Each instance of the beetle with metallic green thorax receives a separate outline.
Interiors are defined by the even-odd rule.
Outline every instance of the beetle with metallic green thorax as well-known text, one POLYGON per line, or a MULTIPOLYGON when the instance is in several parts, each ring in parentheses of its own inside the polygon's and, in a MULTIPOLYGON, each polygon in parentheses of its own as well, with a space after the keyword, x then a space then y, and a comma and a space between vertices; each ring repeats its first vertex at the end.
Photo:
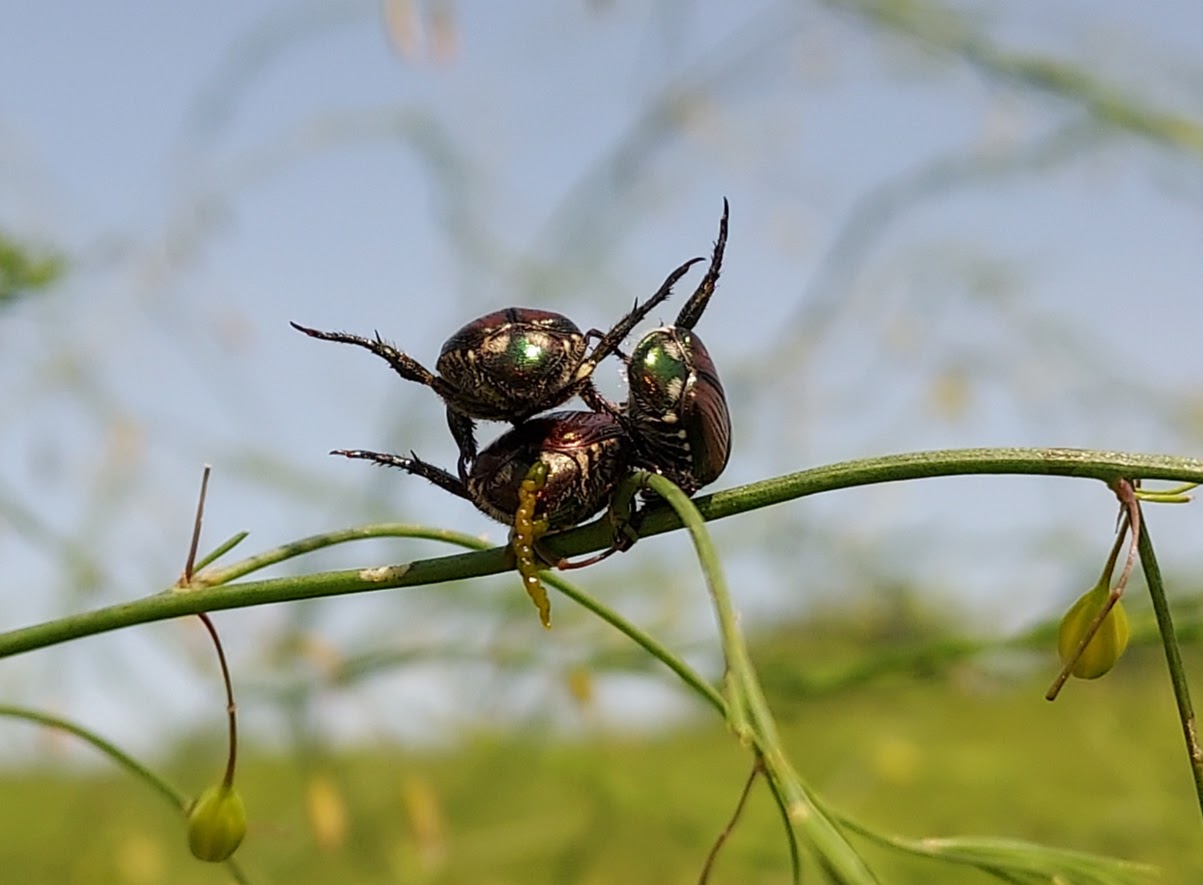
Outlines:
POLYGON ((693 329, 714 291, 720 271, 728 230, 728 208, 726 200, 709 270, 703 283, 679 312, 675 325, 658 328, 643 336, 626 360, 630 397, 621 412, 633 445, 635 466, 661 473, 690 495, 719 477, 728 462, 731 446, 731 422, 725 393, 710 354, 693 329))

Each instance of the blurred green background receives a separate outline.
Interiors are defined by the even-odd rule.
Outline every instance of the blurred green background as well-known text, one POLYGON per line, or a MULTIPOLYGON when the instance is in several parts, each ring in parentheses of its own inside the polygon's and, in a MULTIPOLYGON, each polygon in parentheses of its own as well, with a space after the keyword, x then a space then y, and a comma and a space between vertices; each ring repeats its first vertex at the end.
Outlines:
MULTIPOLYGON (((871 825, 906 836, 993 834, 1144 861, 1163 868, 1159 881, 1190 882, 1203 875, 1198 812, 1162 659, 1145 606, 1136 603, 1137 642, 1117 670, 1100 682, 1072 682, 1053 705, 1042 698, 1056 664, 1040 633, 983 651, 935 612, 861 602, 855 618, 830 612, 759 635, 753 653, 783 727, 785 743, 813 786, 838 808, 871 825)), ((241 760, 240 788, 249 808, 250 831, 238 857, 254 882, 695 882, 707 853, 732 811, 751 762, 719 721, 699 705, 679 726, 651 734, 630 732, 598 721, 592 695, 596 673, 565 669, 557 690, 574 701, 572 737, 548 723, 496 730, 482 723, 463 732, 454 747, 419 750, 371 741, 351 749, 305 744, 286 754, 255 747, 241 760)), ((225 881, 220 868, 199 864, 187 854, 180 818, 133 779, 91 765, 85 772, 62 759, 65 739, 46 731, 41 763, 5 773, 4 866, 13 881, 146 883, 225 881)), ((787 882, 788 857, 776 808, 760 782, 712 874, 715 882, 787 882)), ((981 872, 907 857, 855 840, 884 882, 997 882, 981 872)), ((179 785, 197 791, 218 775, 225 748, 210 730, 185 739, 167 754, 160 768, 179 785)), ((1188 639, 1199 634, 1198 601, 1180 613, 1188 639)), ((1193 642, 1186 650, 1187 668, 1196 673, 1203 658, 1193 642)))

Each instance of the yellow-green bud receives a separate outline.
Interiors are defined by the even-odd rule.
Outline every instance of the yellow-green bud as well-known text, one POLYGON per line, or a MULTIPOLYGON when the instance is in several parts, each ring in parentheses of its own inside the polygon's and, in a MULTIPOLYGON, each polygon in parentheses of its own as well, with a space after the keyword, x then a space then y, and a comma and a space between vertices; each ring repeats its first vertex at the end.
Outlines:
POLYGON ((188 837, 190 850, 197 859, 210 862, 220 862, 229 858, 239 846, 246 833, 246 814, 242 799, 232 786, 220 784, 207 788, 193 804, 188 814, 188 837))
MULTIPOLYGON (((1129 621, 1121 600, 1117 600, 1070 671, 1073 676, 1084 679, 1098 678, 1110 670, 1125 650, 1129 639, 1129 621)), ((1058 635, 1058 651, 1063 665, 1069 661, 1083 638, 1087 629, 1108 600, 1110 591, 1108 582, 1104 581, 1092 588, 1080 597, 1067 612, 1061 622, 1058 635)))

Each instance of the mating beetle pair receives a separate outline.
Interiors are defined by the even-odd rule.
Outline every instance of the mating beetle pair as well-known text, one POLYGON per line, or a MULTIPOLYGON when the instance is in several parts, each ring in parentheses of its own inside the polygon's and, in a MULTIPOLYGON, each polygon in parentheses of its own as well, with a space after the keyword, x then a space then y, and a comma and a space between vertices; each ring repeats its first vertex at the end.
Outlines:
POLYGON ((574 322, 558 313, 530 308, 507 308, 481 317, 463 326, 444 343, 436 364, 437 375, 383 340, 344 333, 324 332, 292 323, 293 327, 312 337, 360 346, 383 358, 402 378, 429 386, 446 404, 448 425, 460 451, 458 466, 461 480, 467 481, 467 472, 476 457, 475 420, 507 421, 517 425, 580 394, 596 411, 603 403, 590 378, 598 363, 613 352, 647 314, 667 298, 674 283, 699 259, 693 259, 672 272, 647 304, 637 305, 608 332, 583 334, 574 322), (601 339, 586 357, 588 338, 601 339))
MULTIPOLYGON (((605 334, 594 330, 584 335, 574 322, 559 314, 530 308, 506 308, 470 322, 450 337, 440 350, 435 373, 381 339, 291 325, 312 337, 360 346, 383 358, 403 378, 429 386, 445 403, 448 425, 459 449, 457 476, 417 457, 358 450, 336 450, 336 454, 400 468, 470 501, 492 518, 512 526, 524 500, 523 484, 541 462, 533 514, 541 532, 572 527, 608 506, 619 484, 636 468, 662 473, 690 495, 719 476, 729 459, 731 426, 725 395, 710 355, 693 330, 717 285, 727 237, 727 201, 707 273, 672 325, 655 329, 643 337, 627 357, 618 349, 634 327, 671 294, 672 287, 700 258, 692 259, 674 270, 644 306, 637 304, 605 334), (617 352, 627 365, 629 399, 617 405, 606 400, 593 385, 592 374, 601 360, 617 352), (475 437, 475 420, 508 421, 515 426, 478 453, 475 437), (546 412, 578 394, 592 410, 546 412)), ((617 539, 609 552, 629 546, 629 540, 617 539)))

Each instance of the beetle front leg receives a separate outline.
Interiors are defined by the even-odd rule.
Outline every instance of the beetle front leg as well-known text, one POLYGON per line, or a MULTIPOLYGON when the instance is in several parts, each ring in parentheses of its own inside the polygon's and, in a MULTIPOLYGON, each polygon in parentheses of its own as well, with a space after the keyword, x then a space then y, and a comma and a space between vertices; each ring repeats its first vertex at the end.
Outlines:
MULTIPOLYGON (((599 362, 618 348, 631 332, 652 310, 670 296, 673 286, 692 266, 703 259, 699 257, 689 260, 670 273, 656 293, 643 306, 636 302, 631 311, 618 322, 611 330, 601 337, 599 342, 578 369, 576 381, 580 383, 588 379, 599 362)), ((595 335, 591 331, 590 338, 595 335)))
POLYGON ((724 210, 721 218, 718 237, 715 243, 708 271, 702 281, 683 307, 678 315, 675 325, 691 330, 703 313, 716 287, 720 272, 727 239, 729 210, 728 201, 724 197, 724 210))
POLYGON ((393 370, 404 379, 421 384, 428 387, 445 400, 454 398, 457 393, 447 382, 427 369, 414 359, 382 339, 377 332, 373 338, 342 332, 327 332, 303 326, 294 322, 289 322, 293 328, 313 338, 358 346, 368 350, 386 361, 393 370))

